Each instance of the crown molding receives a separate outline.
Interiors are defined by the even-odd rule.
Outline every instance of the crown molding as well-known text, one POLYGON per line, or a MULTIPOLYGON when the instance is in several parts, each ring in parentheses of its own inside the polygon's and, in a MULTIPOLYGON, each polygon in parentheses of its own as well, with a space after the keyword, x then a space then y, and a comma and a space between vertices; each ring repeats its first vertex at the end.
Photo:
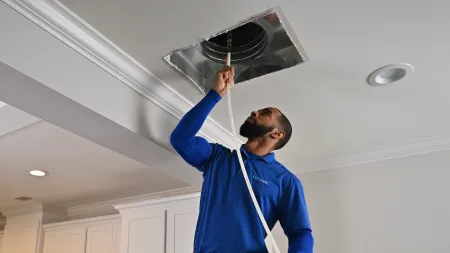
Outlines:
POLYGON ((200 190, 198 187, 187 187, 184 188, 153 193, 112 200, 85 205, 77 206, 68 208, 68 215, 70 219, 75 219, 107 215, 117 214, 118 212, 117 207, 125 205, 132 205, 132 203, 138 203, 155 201, 159 201, 176 196, 176 197, 185 196, 193 193, 195 194, 199 194, 200 190))
MULTIPOLYGON (((56 0, 1 0, 7 5, 56 38, 89 60, 102 69, 146 98, 176 118, 181 119, 183 115, 191 109, 194 105, 188 100, 167 84, 157 77, 142 65, 66 7, 56 0)), ((233 140, 232 135, 228 130, 209 117, 204 124, 200 134, 211 142, 217 142, 229 147, 233 147, 233 140)))
POLYGON ((60 228, 66 229, 69 227, 73 228, 76 227, 86 227, 86 226, 90 227, 101 224, 108 223, 108 224, 115 223, 120 224, 120 215, 116 214, 112 215, 108 215, 96 217, 81 219, 65 221, 57 222, 56 223, 44 224, 43 226, 46 230, 46 232, 53 230, 62 229, 60 228))
POLYGON ((294 166, 298 168, 303 168, 301 174, 309 173, 324 170, 333 169, 357 165, 399 158, 401 158, 443 151, 450 150, 450 135, 443 135, 434 137, 399 143, 391 145, 382 146, 374 149, 365 151, 357 154, 336 156, 334 157, 326 157, 301 161, 297 161, 294 166))
POLYGON ((134 211, 152 208, 157 208, 163 206, 177 205, 181 205, 188 202, 195 202, 199 201, 201 193, 197 191, 197 193, 186 194, 163 198, 149 200, 137 202, 123 204, 115 205, 113 206, 121 213, 125 213, 130 211, 134 211))

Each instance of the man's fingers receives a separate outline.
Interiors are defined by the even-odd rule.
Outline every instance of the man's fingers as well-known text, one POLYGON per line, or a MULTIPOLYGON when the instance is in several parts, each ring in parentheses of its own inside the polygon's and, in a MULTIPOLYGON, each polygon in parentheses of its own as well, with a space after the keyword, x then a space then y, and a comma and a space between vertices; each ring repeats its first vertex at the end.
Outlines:
POLYGON ((230 71, 234 69, 232 66, 224 66, 222 69, 222 71, 230 71))
POLYGON ((223 80, 228 83, 229 81, 229 79, 233 79, 234 77, 234 68, 229 66, 225 66, 222 70, 217 72, 217 77, 219 77, 223 80))

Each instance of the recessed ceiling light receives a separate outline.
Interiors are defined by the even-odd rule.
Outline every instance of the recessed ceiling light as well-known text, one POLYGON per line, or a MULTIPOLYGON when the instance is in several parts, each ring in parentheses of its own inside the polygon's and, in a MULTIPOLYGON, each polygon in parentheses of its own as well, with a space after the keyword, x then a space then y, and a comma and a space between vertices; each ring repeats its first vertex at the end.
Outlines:
POLYGON ((390 84, 395 82, 403 78, 408 74, 413 73, 414 69, 412 65, 405 63, 395 63, 397 64, 393 64, 385 66, 376 70, 368 76, 367 82, 371 85, 376 86, 381 86, 390 84))
POLYGON ((47 176, 48 174, 47 172, 40 170, 32 170, 28 172, 30 173, 29 174, 34 176, 39 177, 47 176))

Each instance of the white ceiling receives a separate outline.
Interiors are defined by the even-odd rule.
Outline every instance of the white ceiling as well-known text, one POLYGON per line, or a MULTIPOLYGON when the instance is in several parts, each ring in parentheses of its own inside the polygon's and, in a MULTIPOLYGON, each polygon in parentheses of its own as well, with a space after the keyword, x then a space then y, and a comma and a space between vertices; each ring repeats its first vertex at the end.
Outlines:
POLYGON ((165 174, 71 133, 44 121, 41 121, 0 137, 0 209, 18 203, 14 198, 22 196, 30 197, 37 201, 41 201, 66 206, 72 206, 102 201, 183 187, 188 185, 165 174), (28 171, 34 169, 42 169, 49 172, 49 176, 41 178, 30 176, 28 171))
MULTIPOLYGON (((446 72, 447 60, 449 56, 450 33, 447 27, 450 22, 450 1, 415 2, 405 1, 302 1, 290 0, 260 1, 256 0, 246 1, 231 0, 227 1, 143 1, 139 0, 113 1, 105 5, 102 1, 62 0, 64 4, 164 81, 169 84, 190 100, 196 102, 202 97, 191 85, 177 75, 160 58, 170 51, 196 42, 200 39, 232 26, 236 23, 273 6, 280 6, 304 47, 310 59, 309 63, 258 79, 234 89, 233 102, 236 109, 236 121, 241 123, 252 110, 267 106, 276 106, 287 114, 294 124, 294 136, 289 146, 279 154, 281 159, 293 167, 302 159, 351 154, 383 146, 450 134, 450 118, 444 116, 449 105, 450 77, 446 72), (397 62, 409 62, 415 67, 415 74, 390 87, 371 87, 365 83, 366 77, 378 67, 397 62)), ((213 117, 225 127, 229 126, 225 101, 213 111, 213 117)))
MULTIPOLYGON (((131 0, 101 1, 59 0, 66 6, 188 100, 195 103, 203 96, 163 62, 162 57, 170 51, 188 45, 273 6, 280 6, 308 54, 311 62, 236 86, 232 93, 236 123, 242 122, 252 110, 267 106, 275 106, 287 114, 294 126, 294 135, 289 145, 278 154, 279 160, 296 173, 308 171, 303 161, 349 156, 399 144, 404 150, 412 142, 450 136, 450 120, 444 111, 449 107, 450 77, 446 75, 446 60, 450 58, 450 34, 448 30, 450 2, 440 1, 413 3, 409 1, 298 1, 290 0, 268 1, 205 1, 149 1, 131 0), (395 85, 384 87, 372 87, 364 82, 368 74, 381 66, 396 62, 410 62, 415 68, 415 73, 395 85)), ((0 51, 0 61, 40 83, 30 83, 21 87, 0 83, 0 99, 16 107, 5 106, 0 109, 0 137, 0 159, 0 171, 5 174, 0 179, 0 207, 11 204, 11 198, 26 195, 49 202, 67 205, 75 205, 187 186, 186 182, 202 181, 200 175, 169 151, 168 136, 177 121, 176 116, 125 85, 123 80, 100 69, 93 59, 79 54, 5 5, 0 4, 0 33, 4 34, 0 51), (39 179, 29 177, 25 172, 33 166, 48 167, 51 177, 39 179), (31 114, 20 114, 20 120, 9 121, 8 115, 18 115, 20 110, 31 114), (37 117, 52 123, 43 122, 24 127, 37 121, 37 117), (60 185, 58 192, 49 187, 60 185)), ((226 104, 223 100, 212 113, 213 119, 229 130, 226 104)), ((41 2, 11 0, 6 2, 27 2, 30 6, 41 2)))

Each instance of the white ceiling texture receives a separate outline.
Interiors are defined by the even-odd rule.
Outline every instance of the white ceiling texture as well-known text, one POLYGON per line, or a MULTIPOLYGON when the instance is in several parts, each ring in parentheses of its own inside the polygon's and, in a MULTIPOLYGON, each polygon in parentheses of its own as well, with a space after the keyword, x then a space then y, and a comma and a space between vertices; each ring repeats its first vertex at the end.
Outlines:
MULTIPOLYGON (((130 193, 158 191, 200 184, 201 175, 185 164, 171 149, 168 143, 169 134, 181 116, 203 97, 196 88, 181 77, 163 61, 162 57, 172 50, 189 45, 274 6, 280 6, 309 57, 310 62, 235 86, 233 93, 233 105, 235 109, 235 120, 239 125, 252 110, 268 106, 279 107, 293 123, 295 133, 290 143, 277 154, 279 160, 297 174, 425 153, 450 148, 450 118, 445 116, 450 104, 450 78, 447 74, 447 61, 450 57, 449 1, 436 1, 315 1, 276 0, 270 1, 205 1, 147 1, 135 0, 95 1, 73 0, 2 0, 0 7, 0 100, 8 104, 0 109, 0 148, 1 152, 0 171, 4 174, 0 190, 1 203, 17 195, 35 193, 37 197, 70 205, 76 205, 116 197, 115 192, 130 193), (376 69, 385 65, 399 62, 411 63, 415 69, 413 74, 390 86, 374 87, 366 83, 367 76, 376 69), (33 178, 21 178, 27 170, 39 166, 53 170, 45 188, 33 178), (49 186, 64 185, 67 191, 49 192, 49 186), (27 186, 17 190, 18 184, 27 186)), ((209 140, 231 145, 226 104, 223 100, 214 110, 200 133, 209 140)))

